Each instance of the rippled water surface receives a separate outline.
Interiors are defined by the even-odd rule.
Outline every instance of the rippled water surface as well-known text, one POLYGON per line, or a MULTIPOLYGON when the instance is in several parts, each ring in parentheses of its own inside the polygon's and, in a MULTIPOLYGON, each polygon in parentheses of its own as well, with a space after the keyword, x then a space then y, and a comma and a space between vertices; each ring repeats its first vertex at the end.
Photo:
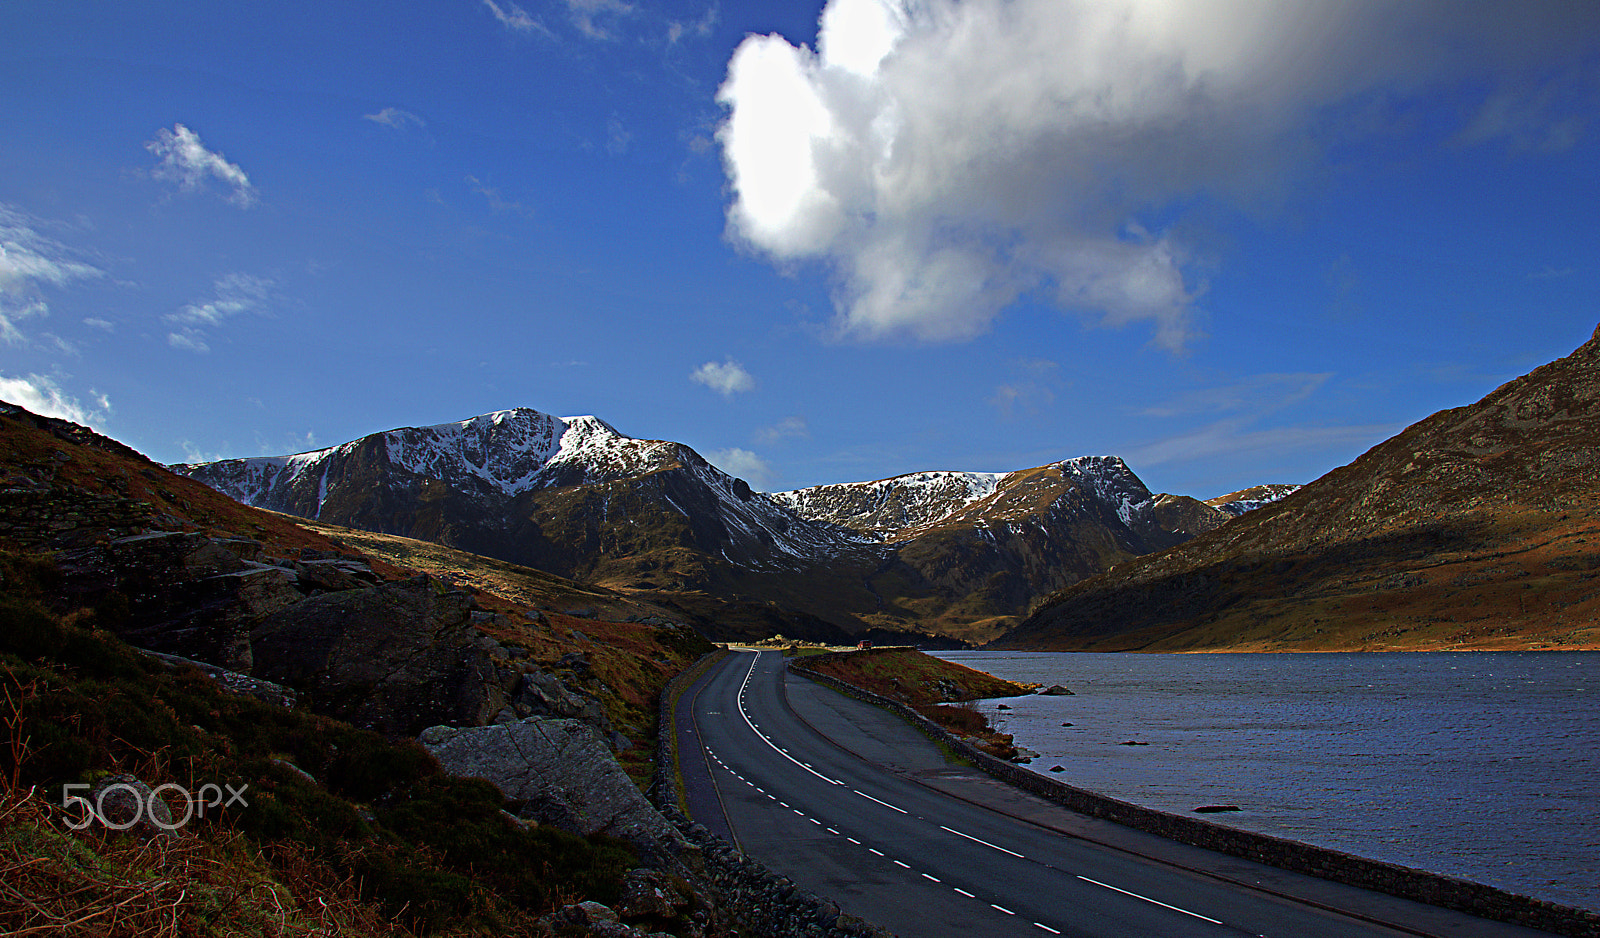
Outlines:
POLYGON ((944 657, 1004 678, 1068 686, 1076 695, 984 701, 981 706, 1018 744, 1041 754, 1027 767, 1076 786, 1181 814, 1203 805, 1236 804, 1241 812, 1207 815, 1217 822, 1490 884, 1510 891, 1591 909, 1600 909, 1600 714, 1600 652, 1126 655, 990 652, 939 652, 944 657))

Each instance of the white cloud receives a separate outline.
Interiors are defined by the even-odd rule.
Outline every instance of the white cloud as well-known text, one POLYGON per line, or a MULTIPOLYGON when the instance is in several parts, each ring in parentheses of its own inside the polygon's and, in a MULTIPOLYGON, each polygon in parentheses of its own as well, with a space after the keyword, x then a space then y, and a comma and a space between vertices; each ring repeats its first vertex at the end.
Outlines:
POLYGON ((396 129, 403 129, 408 126, 425 127, 426 123, 418 115, 402 109, 393 107, 387 107, 377 112, 363 115, 363 119, 396 129))
POLYGON ((503 197, 499 189, 484 184, 476 176, 468 175, 465 179, 472 191, 485 197, 493 214, 513 213, 531 218, 534 214, 534 210, 518 201, 503 197))
POLYGON ((1329 426, 1305 424, 1256 429, 1263 420, 1311 397, 1327 383, 1333 373, 1276 373, 1250 376, 1226 385, 1190 391, 1139 412, 1141 416, 1163 419, 1213 416, 1217 419, 1164 438, 1128 448, 1120 452, 1131 465, 1156 465, 1177 461, 1196 462, 1212 458, 1267 453, 1278 455, 1297 450, 1343 449, 1357 445, 1366 448, 1393 434, 1398 428, 1386 425, 1329 426))
POLYGON ((492 0, 484 0, 485 5, 500 23, 508 28, 518 32, 547 31, 542 25, 517 4, 508 1, 503 5, 492 0))
POLYGON ((104 319, 93 317, 82 319, 84 325, 110 333, 115 331, 115 323, 104 319))
POLYGON ((1141 416, 1164 418, 1209 413, 1246 412, 1256 416, 1263 416, 1304 400, 1321 388, 1334 374, 1328 373, 1274 373, 1251 376, 1230 384, 1187 392, 1165 402, 1140 411, 1141 416))
POLYGON ((613 34, 598 22, 598 18, 624 15, 634 12, 635 7, 620 0, 565 0, 570 20, 581 33, 591 39, 613 39, 613 34))
POLYGON ((213 296, 208 300, 189 304, 164 317, 166 321, 177 326, 177 330, 168 334, 168 343, 174 347, 201 353, 210 351, 205 330, 222 325, 226 320, 242 313, 264 311, 275 283, 271 280, 241 273, 230 273, 217 279, 213 286, 213 296))
POLYGON ((208 150, 195 132, 181 124, 175 124, 172 130, 161 128, 156 131, 156 138, 146 143, 146 149, 161 159, 152 174, 155 178, 176 182, 183 191, 197 191, 209 177, 214 177, 231 190, 227 200, 243 208, 248 208, 257 202, 257 193, 244 171, 237 165, 229 162, 219 153, 208 150))
POLYGON ((1059 383, 1059 363, 1045 359, 1034 358, 1019 360, 1012 363, 1013 374, 1010 380, 997 386, 989 401, 1006 418, 1016 417, 1018 411, 1031 414, 1041 412, 1054 403, 1055 399, 1054 387, 1059 383))
POLYGON ((726 396, 753 390, 755 386, 755 380, 740 363, 730 359, 721 363, 709 362, 703 364, 690 374, 690 380, 704 385, 726 396))
POLYGON ((706 453, 707 460, 729 475, 743 479, 757 491, 767 491, 773 478, 773 468, 763 459, 753 452, 738 447, 706 453))
MULTIPOLYGON (((1404 102, 1463 78, 1520 101, 1512 77, 1541 67, 1552 74, 1592 33, 1592 8, 1582 4, 1462 4, 1431 0, 1394 4, 1221 0, 829 0, 821 16, 816 49, 793 45, 780 35, 748 36, 732 56, 718 99, 729 111, 718 133, 733 197, 727 216, 729 236, 783 265, 819 260, 834 274, 839 331, 858 338, 966 339, 985 331, 1002 311, 1024 294, 1050 296, 1057 305, 1108 325, 1146 324, 1160 346, 1177 350, 1195 335, 1195 302, 1205 285, 1183 230, 1183 206, 1196 199, 1248 211, 1270 207, 1288 196, 1297 177, 1318 164, 1317 141, 1363 132, 1360 122, 1334 125, 1329 116, 1340 105, 1404 102), (1170 226, 1146 231, 1139 218, 1175 218, 1170 226)), ((1549 101, 1544 136, 1500 116, 1522 113, 1491 99, 1471 130, 1475 140, 1514 134, 1554 148, 1577 132, 1547 84, 1522 88, 1522 97, 1549 101)))
POLYGON ((669 45, 675 44, 686 35, 702 38, 708 37, 719 20, 720 16, 719 5, 713 1, 699 19, 692 22, 675 21, 668 22, 667 41, 669 45))
POLYGON ((788 439, 804 439, 810 437, 808 422, 803 416, 791 416, 784 419, 775 425, 763 429, 757 433, 757 438, 764 443, 771 444, 788 439))
POLYGON ((84 406, 75 398, 68 395, 49 377, 32 373, 24 378, 12 378, 0 374, 0 399, 20 406, 39 415, 53 417, 96 428, 109 419, 111 408, 109 398, 102 394, 95 394, 94 409, 84 406))
POLYGON ((187 328, 176 332, 168 333, 168 344, 173 347, 201 354, 209 353, 210 347, 205 338, 204 334, 196 330, 187 328))
POLYGON ((626 152, 631 141, 632 136, 620 119, 614 116, 607 121, 607 137, 606 150, 610 155, 619 156, 626 152))
POLYGON ((1280 457, 1292 452, 1355 448, 1358 453, 1392 436, 1402 428, 1396 425, 1322 426, 1306 425, 1249 430, 1245 420, 1223 420, 1165 439, 1138 446, 1124 452, 1123 456, 1130 465, 1151 466, 1174 462, 1194 463, 1221 456, 1240 457, 1259 453, 1280 457))
POLYGON ((74 259, 68 247, 38 233, 37 229, 42 223, 6 204, 0 202, 0 342, 9 345, 23 344, 26 340, 18 325, 24 320, 48 316, 48 306, 40 294, 43 286, 63 286, 74 280, 98 278, 104 274, 98 268, 74 259))

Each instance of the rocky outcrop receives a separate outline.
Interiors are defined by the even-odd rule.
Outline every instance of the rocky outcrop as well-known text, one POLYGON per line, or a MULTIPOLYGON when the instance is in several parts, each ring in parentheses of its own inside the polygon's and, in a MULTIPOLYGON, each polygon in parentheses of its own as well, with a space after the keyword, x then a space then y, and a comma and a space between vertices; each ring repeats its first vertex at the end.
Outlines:
POLYGON ((243 673, 232 671, 204 662, 180 656, 145 650, 145 654, 173 668, 191 667, 196 668, 227 691, 251 697, 261 702, 292 709, 299 698, 293 689, 243 673))
POLYGON ((361 559, 308 548, 292 559, 271 557, 257 540, 158 530, 106 540, 62 552, 58 560, 69 605, 100 609, 102 621, 135 647, 195 662, 226 686, 250 693, 254 681, 267 698, 280 701, 299 692, 313 709, 391 735, 412 735, 434 724, 476 725, 540 715, 580 719, 618 748, 627 742, 614 732, 599 700, 568 687, 559 677, 538 667, 523 649, 503 647, 480 630, 501 624, 497 613, 476 609, 472 597, 436 577, 420 576, 386 583, 361 559))
POLYGON ((485 779, 500 789, 522 817, 586 835, 600 832, 629 842, 656 867, 675 870, 695 848, 653 808, 623 770, 593 728, 576 720, 532 717, 512 723, 470 728, 430 727, 418 739, 450 774, 485 779))
POLYGON ((489 650, 494 645, 470 626, 471 598, 467 593, 446 590, 438 581, 422 576, 369 588, 339 591, 307 598, 261 620, 249 633, 257 675, 304 690, 314 708, 357 725, 388 733, 402 733, 437 723, 487 723, 503 704, 495 664, 489 650))

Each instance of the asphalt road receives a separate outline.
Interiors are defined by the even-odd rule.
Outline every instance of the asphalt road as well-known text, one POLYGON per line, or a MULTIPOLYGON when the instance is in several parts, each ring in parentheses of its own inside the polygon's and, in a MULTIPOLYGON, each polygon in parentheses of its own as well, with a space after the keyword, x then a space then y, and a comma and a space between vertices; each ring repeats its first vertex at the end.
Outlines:
POLYGON ((899 718, 787 672, 780 652, 732 654, 685 692, 677 710, 681 767, 691 816, 776 872, 904 938, 962 936, 1269 936, 1279 938, 1426 935, 1442 938, 1528 938, 1544 934, 1253 864, 1076 815, 947 760, 937 747, 899 718))

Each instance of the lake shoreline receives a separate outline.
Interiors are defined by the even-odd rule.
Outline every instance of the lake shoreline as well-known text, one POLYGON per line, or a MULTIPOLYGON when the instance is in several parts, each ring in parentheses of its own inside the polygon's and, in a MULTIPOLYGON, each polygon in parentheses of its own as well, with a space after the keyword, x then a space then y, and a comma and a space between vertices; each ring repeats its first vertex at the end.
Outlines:
POLYGON ((1600 688, 1600 657, 1589 653, 1472 653, 1275 655, 1259 653, 1136 655, 1081 653, 942 652, 938 655, 1011 680, 1064 684, 1075 696, 1022 698, 991 702, 984 708, 1020 746, 1041 754, 1025 769, 1087 791, 1184 816, 1205 805, 1239 805, 1242 811, 1204 815, 1222 825, 1475 881, 1565 905, 1600 910, 1600 849, 1584 831, 1587 816, 1576 792, 1599 770, 1600 726, 1580 708, 1587 692, 1600 688))

